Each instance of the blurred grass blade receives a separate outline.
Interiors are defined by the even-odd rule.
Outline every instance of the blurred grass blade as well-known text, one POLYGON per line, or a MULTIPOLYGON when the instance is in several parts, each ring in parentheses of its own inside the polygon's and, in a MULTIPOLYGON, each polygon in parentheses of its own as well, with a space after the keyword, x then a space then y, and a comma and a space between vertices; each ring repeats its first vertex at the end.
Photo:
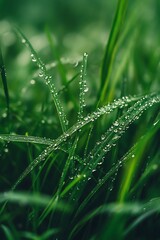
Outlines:
POLYGON ((106 97, 108 84, 112 69, 113 62, 117 51, 119 37, 121 33, 126 12, 128 1, 129 0, 118 0, 117 8, 116 11, 111 30, 104 57, 102 65, 101 73, 101 77, 100 96, 100 105, 104 104, 106 97))
POLYGON ((75 226, 72 231, 70 235, 70 238, 75 235, 78 231, 86 225, 86 223, 93 219, 95 217, 102 214, 103 215, 112 214, 125 215, 123 214, 132 215, 138 215, 142 213, 144 208, 145 204, 140 203, 136 203, 128 202, 126 203, 121 204, 117 203, 110 203, 107 205, 103 205, 101 206, 89 213, 80 220, 75 226))
POLYGON ((58 51, 57 46, 56 48, 54 40, 51 34, 51 32, 48 26, 47 26, 45 30, 46 30, 46 34, 50 47, 52 51, 52 54, 55 59, 57 62, 59 72, 61 77, 62 83, 64 85, 66 85, 67 84, 66 73, 65 69, 61 61, 58 51))
POLYGON ((21 237, 26 238, 24 239, 37 240, 45 240, 50 239, 50 237, 56 234, 61 230, 57 228, 52 228, 54 229, 48 229, 45 233, 40 236, 34 233, 30 232, 23 232, 21 233, 21 237))
POLYGON ((72 82, 76 80, 76 78, 81 74, 77 73, 68 81, 67 81, 66 85, 61 88, 58 92, 58 94, 60 94, 64 91, 68 89, 68 87, 72 82))
MULTIPOLYGON (((0 196, 0 203, 6 202, 9 203, 9 202, 14 203, 25 205, 33 205, 38 207, 38 206, 43 208, 47 206, 49 203, 51 199, 50 197, 46 195, 39 194, 33 193, 35 194, 30 193, 20 192, 14 192, 10 191, 10 192, 1 193, 0 196)), ((55 209, 59 211, 66 212, 70 211, 70 206, 66 203, 60 202, 58 202, 54 205, 52 205, 52 209, 55 209)))
POLYGON ((12 234, 10 230, 7 226, 3 225, 0 226, 2 230, 3 230, 6 237, 5 239, 8 240, 14 240, 15 239, 12 234))
MULTIPOLYGON (((136 174, 138 166, 140 166, 140 163, 144 156, 143 156, 145 153, 145 149, 150 149, 154 139, 155 133, 159 130, 160 126, 160 122, 157 122, 157 124, 152 126, 147 132, 141 141, 135 149, 133 154, 132 155, 132 160, 130 164, 128 166, 126 170, 126 172, 124 172, 122 181, 121 185, 121 189, 119 193, 119 201, 121 202, 125 201, 126 196, 127 196, 131 186, 132 182, 136 176, 136 174)), ((139 182, 143 181, 144 176, 145 178, 146 176, 146 171, 142 178, 139 178, 138 182, 139 182)), ((135 187, 137 187, 136 185, 139 183, 135 184, 135 187)))
POLYGON ((160 211, 160 198, 158 197, 156 198, 154 198, 150 200, 150 201, 145 204, 144 203, 142 214, 135 219, 126 230, 124 234, 126 235, 140 224, 145 220, 147 219, 145 218, 149 218, 152 215, 156 213, 159 213, 160 211))
POLYGON ((85 226, 87 222, 88 222, 98 215, 103 214, 103 215, 106 214, 106 215, 111 214, 121 215, 136 216, 138 215, 131 225, 129 226, 125 232, 125 236, 126 235, 134 228, 144 220, 151 215, 156 212, 160 213, 160 198, 155 198, 145 203, 141 202, 134 202, 119 203, 115 202, 104 205, 101 206, 89 213, 80 220, 75 226, 72 231, 70 235, 70 238, 76 234, 79 230, 85 226))
POLYGON ((2 54, 1 47, 0 45, 0 70, 2 82, 4 90, 6 101, 7 108, 9 111, 9 96, 8 87, 6 73, 5 67, 2 54))

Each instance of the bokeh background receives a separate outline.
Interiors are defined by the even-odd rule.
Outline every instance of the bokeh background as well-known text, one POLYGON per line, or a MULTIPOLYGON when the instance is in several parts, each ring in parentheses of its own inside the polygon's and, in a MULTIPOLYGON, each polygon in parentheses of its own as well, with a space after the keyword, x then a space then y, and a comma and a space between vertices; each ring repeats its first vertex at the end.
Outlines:
MULTIPOLYGON (((2 53, 6 68, 8 84, 10 91, 10 95, 14 95, 16 85, 17 98, 26 100, 33 97, 32 91, 37 94, 36 99, 40 101, 39 91, 42 87, 37 85, 37 90, 32 88, 27 92, 25 92, 32 80, 37 78, 36 68, 31 59, 29 50, 22 44, 13 30, 14 26, 18 26, 28 38, 39 55, 55 77, 55 83, 59 90, 62 82, 59 75, 58 70, 54 65, 56 58, 56 51, 63 62, 67 80, 69 80, 79 71, 80 61, 84 52, 89 52, 88 75, 88 83, 91 89, 90 94, 89 101, 93 102, 96 91, 99 87, 101 65, 103 60, 105 49, 111 28, 114 15, 116 10, 117 0, 57 0, 46 0, 24 1, 16 0, 12 1, 8 0, 0 0, 0 36, 2 53), (55 49, 54 53, 50 45, 47 35, 48 30, 50 32, 55 49)), ((153 79, 157 78, 157 70, 160 57, 160 49, 159 45, 160 37, 159 25, 160 21, 160 0, 137 0, 133 1, 129 0, 128 7, 123 31, 124 37, 119 49, 114 66, 113 74, 116 73, 120 63, 126 56, 126 68, 124 73, 132 84, 129 88, 127 94, 140 94, 151 91, 157 90, 157 85, 153 79)), ((122 79, 118 79, 115 85, 115 89, 113 97, 119 97, 118 87, 122 79)), ((1 97, 5 100, 3 92, 1 90, 1 97)), ((115 78, 114 74, 111 78, 115 78)))

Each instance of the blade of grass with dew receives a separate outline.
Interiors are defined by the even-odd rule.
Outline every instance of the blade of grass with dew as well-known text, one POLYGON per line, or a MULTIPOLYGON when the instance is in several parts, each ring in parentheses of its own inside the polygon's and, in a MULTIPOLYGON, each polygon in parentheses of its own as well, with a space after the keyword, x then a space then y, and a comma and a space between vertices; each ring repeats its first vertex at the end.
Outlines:
POLYGON ((49 146, 32 162, 24 171, 14 185, 13 184, 12 190, 14 190, 30 172, 41 162, 44 161, 49 154, 58 148, 59 145, 67 140, 67 138, 74 134, 76 132, 87 124, 96 120, 101 116, 105 114, 109 114, 116 109, 120 107, 121 108, 126 107, 131 103, 137 101, 140 97, 138 96, 134 96, 136 97, 124 97, 121 99, 116 100, 112 103, 105 106, 97 109, 97 111, 87 115, 82 121, 78 122, 69 129, 68 129, 66 133, 63 134, 55 140, 53 140, 53 143, 49 146))
POLYGON ((113 62, 117 51, 119 37, 121 33, 126 12, 128 1, 129 0, 118 0, 117 7, 110 34, 106 49, 102 65, 101 76, 100 98, 100 103, 101 105, 104 104, 104 103, 106 96, 108 84, 112 69, 113 62))
MULTIPOLYGON (((85 96, 85 95, 88 91, 88 89, 86 81, 86 75, 87 67, 88 55, 89 54, 85 53, 84 52, 83 57, 80 73, 79 84, 79 105, 78 118, 78 122, 82 120, 83 118, 84 110, 85 105, 86 107, 85 96)), ((74 174, 74 161, 72 161, 71 164, 71 170, 74 174)), ((79 137, 78 133, 76 137, 77 139, 77 143, 79 139, 79 137)))
POLYGON ((18 135, 4 134, 0 134, 0 139, 1 141, 14 142, 19 142, 23 143, 21 142, 28 143, 40 144, 44 145, 51 145, 53 142, 54 141, 48 138, 46 138, 31 136, 18 135))
MULTIPOLYGON (((102 141, 102 142, 97 148, 97 143, 93 150, 89 155, 89 161, 90 157, 92 160, 91 164, 89 166, 89 170, 87 171, 88 166, 86 164, 85 169, 85 173, 87 177, 91 175, 93 170, 94 169, 95 169, 99 161, 102 161, 103 157, 121 136, 129 126, 129 125, 141 116, 144 111, 156 104, 160 103, 160 94, 155 94, 151 95, 148 95, 140 100, 131 107, 129 109, 125 114, 120 117, 119 121, 117 120, 111 127, 107 132, 107 134, 102 141), (103 150, 107 144, 108 145, 109 143, 110 147, 109 148, 107 147, 104 152, 103 150), (122 130, 114 132, 116 129, 117 131, 119 127, 122 130), (128 115, 127 119, 124 117, 128 115), (108 137, 112 139, 110 141, 108 137), (91 158, 92 154, 93 158, 91 158), (109 131, 109 136, 108 134, 109 131)), ((77 211, 77 214, 83 209, 90 200, 102 186, 111 175, 121 166, 122 166, 122 161, 120 160, 105 176, 103 179, 100 180, 94 188, 83 201, 79 207, 77 211)))
MULTIPOLYGON (((144 155, 143 158, 146 161, 144 157, 146 153, 147 149, 151 151, 154 149, 153 144, 151 146, 151 140, 153 143, 153 136, 155 141, 157 133, 159 129, 159 127, 158 126, 151 122, 150 121, 150 125, 146 127, 146 132, 144 136, 140 138, 140 139, 128 153, 128 158, 127 163, 124 169, 127 170, 127 175, 122 175, 122 182, 120 179, 119 183, 121 187, 120 188, 117 195, 117 202, 122 203, 124 203, 124 201, 129 201, 129 199, 138 199, 138 197, 143 191, 143 187, 145 186, 139 186, 139 187, 136 192, 131 189, 132 185, 134 186, 136 185, 130 184, 134 181, 132 180, 139 182, 139 175, 136 179, 137 173, 137 169, 135 169, 134 174, 131 179, 129 177, 130 182, 127 182, 123 181, 125 177, 128 178, 128 174, 130 177, 130 166, 135 166, 135 157, 138 161, 136 167, 137 168, 139 168, 139 174, 141 174, 142 168, 141 169, 142 164, 139 163, 142 159, 142 155, 144 155), (128 186, 129 183, 130 185, 131 186, 127 188, 128 192, 123 192, 124 188, 124 186, 128 186)), ((125 230, 126 220, 122 217, 120 217, 115 214, 114 214, 111 220, 107 225, 107 229, 105 230, 104 231, 106 235, 105 236, 107 239, 113 231, 113 230, 115 223, 117 224, 121 223, 121 225, 118 225, 117 230, 118 234, 120 234, 120 232, 125 230)), ((117 237, 117 232, 116 234, 114 237, 117 237)), ((145 180, 145 184, 147 183, 145 180)), ((105 229, 105 225, 104 228, 105 229)))
POLYGON ((79 101, 79 107, 78 120, 81 120, 83 117, 83 113, 85 105, 86 107, 85 98, 85 93, 89 92, 88 91, 88 88, 86 82, 86 76, 87 64, 88 54, 86 53, 84 53, 83 56, 82 66, 81 71, 79 84, 80 88, 79 101))
POLYGON ((138 189, 143 189, 143 186, 147 184, 149 181, 151 176, 152 178, 153 176, 153 175, 157 174, 160 168, 159 157, 160 159, 159 153, 156 153, 158 154, 154 157, 153 161, 150 162, 144 171, 144 172, 137 182, 132 187, 129 192, 129 197, 132 196, 133 196, 133 194, 138 192, 138 189))
POLYGON ((100 159, 104 158, 103 157, 115 144, 125 132, 131 123, 140 117, 142 113, 154 104, 159 102, 159 94, 152 94, 144 97, 133 105, 133 106, 129 108, 127 112, 126 112, 117 120, 116 120, 106 133, 101 136, 101 138, 92 150, 88 156, 85 161, 87 165, 91 159, 96 159, 96 162, 95 160, 90 163, 90 168, 93 170, 97 165, 100 159))
POLYGON ((127 168, 126 172, 124 172, 122 182, 121 190, 119 193, 119 201, 121 202, 125 201, 125 199, 127 196, 132 183, 133 179, 136 175, 137 169, 140 164, 141 160, 142 161, 145 150, 146 149, 150 148, 153 142, 153 138, 155 134, 158 130, 160 126, 160 124, 156 124, 155 126, 153 123, 153 125, 149 130, 143 139, 139 145, 139 147, 132 156, 132 161, 127 168))
POLYGON ((41 72, 40 72, 39 76, 44 78, 47 86, 48 86, 54 102, 55 106, 56 107, 59 118, 63 132, 64 132, 67 130, 68 126, 68 121, 66 117, 66 115, 58 97, 58 94, 53 81, 53 77, 52 76, 47 74, 47 70, 45 65, 41 60, 34 49, 29 41, 26 37, 21 31, 20 29, 15 28, 16 33, 20 36, 21 41, 28 47, 31 52, 31 55, 32 61, 36 63, 41 72))
MULTIPOLYGON (((152 159, 150 163, 148 163, 146 168, 141 176, 138 180, 134 185, 130 191, 130 194, 132 194, 142 185, 143 185, 144 182, 147 182, 147 180, 151 175, 155 174, 158 169, 159 171, 159 151, 153 159, 152 159)), ((147 131, 146 136, 144 140, 144 144, 145 143, 150 140, 149 137, 153 138, 154 135, 159 131, 160 127, 160 119, 158 119, 160 116, 160 114, 159 113, 155 121, 149 131, 147 131)), ((134 155, 136 155, 136 151, 135 150, 134 155)), ((138 148, 137 151, 138 153, 138 148)))
POLYGON ((61 193, 63 186, 66 180, 67 173, 69 169, 71 162, 72 161, 74 160, 74 156, 78 141, 78 138, 76 137, 73 144, 72 145, 69 150, 69 155, 67 160, 65 164, 61 175, 60 180, 56 194, 53 196, 50 202, 46 207, 41 215, 39 219, 39 223, 41 224, 51 211, 52 209, 51 207, 55 200, 59 199, 59 197, 61 193))
POLYGON ((1 47, 0 48, 0 72, 3 86, 4 90, 4 92, 6 100, 6 105, 9 112, 9 102, 10 102, 9 98, 9 94, 7 80, 5 67, 2 54, 1 47))

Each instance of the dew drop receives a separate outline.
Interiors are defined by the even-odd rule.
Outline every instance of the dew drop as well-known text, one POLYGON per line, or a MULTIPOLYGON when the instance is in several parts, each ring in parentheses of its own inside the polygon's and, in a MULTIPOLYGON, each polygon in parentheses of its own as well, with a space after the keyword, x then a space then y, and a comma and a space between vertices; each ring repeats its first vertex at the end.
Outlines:
POLYGON ((39 72, 39 77, 43 77, 43 73, 41 72, 39 72))
POLYGON ((89 88, 87 86, 84 90, 85 93, 88 92, 89 88))
POLYGON ((37 61, 34 55, 35 54, 31 54, 31 58, 32 62, 36 62, 37 61))
POLYGON ((101 138, 102 142, 105 138, 105 135, 102 135, 101 138))
POLYGON ((24 39, 22 39, 22 43, 25 44, 26 42, 26 40, 24 39))
POLYGON ((34 85, 35 84, 35 80, 33 78, 30 82, 31 85, 34 85))
POLYGON ((10 152, 9 151, 8 148, 5 148, 4 151, 6 153, 10 152))
POLYGON ((2 116, 4 118, 8 117, 7 116, 7 113, 3 113, 2 116))

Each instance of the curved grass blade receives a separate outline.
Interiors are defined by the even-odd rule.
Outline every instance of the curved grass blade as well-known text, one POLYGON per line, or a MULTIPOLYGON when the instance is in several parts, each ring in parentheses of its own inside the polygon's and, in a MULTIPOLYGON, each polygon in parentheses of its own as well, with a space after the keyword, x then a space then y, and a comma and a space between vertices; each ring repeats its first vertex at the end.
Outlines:
POLYGON ((35 62, 40 70, 39 76, 44 78, 47 86, 48 86, 54 102, 59 118, 63 132, 64 132, 67 130, 68 126, 68 121, 66 117, 66 115, 60 101, 58 97, 58 93, 56 89, 53 81, 53 77, 52 76, 47 74, 47 70, 45 65, 41 60, 34 49, 29 41, 26 37, 21 31, 20 29, 16 28, 15 30, 18 35, 21 38, 22 42, 23 43, 28 47, 31 52, 31 57, 33 62, 35 62))
POLYGON ((116 203, 110 203, 107 205, 103 205, 101 206, 89 213, 80 220, 74 227, 70 234, 69 239, 73 239, 71 238, 82 228, 86 225, 86 223, 93 219, 95 217, 102 214, 107 214, 105 215, 112 213, 117 214, 121 214, 121 215, 125 214, 132 215, 138 215, 145 211, 143 209, 145 205, 146 204, 138 203, 122 203, 124 204, 116 203))
POLYGON ((96 109, 98 110, 94 112, 85 117, 84 119, 74 125, 63 134, 55 140, 53 140, 53 143, 49 146, 32 162, 26 169, 19 178, 18 180, 13 187, 12 190, 14 190, 29 173, 41 162, 44 161, 47 156, 53 151, 57 149, 60 144, 66 141, 68 137, 69 137, 86 125, 91 122, 93 122, 99 118, 101 116, 105 114, 109 114, 116 109, 120 107, 120 108, 127 107, 130 103, 135 101, 141 97, 124 97, 121 99, 115 100, 114 102, 103 107, 96 109))
POLYGON ((118 0, 118 2, 117 7, 110 34, 106 49, 102 65, 101 76, 100 98, 100 103, 101 105, 105 103, 104 102, 106 96, 109 79, 111 74, 113 62, 117 51, 119 37, 122 30, 124 20, 126 12, 128 1, 129 0, 118 0))
POLYGON ((14 238, 10 230, 7 226, 3 225, 0 226, 4 233, 6 237, 6 240, 14 240, 14 238))
POLYGON ((128 128, 130 124, 140 117, 142 113, 154 104, 159 102, 159 94, 155 94, 144 97, 140 100, 133 105, 133 106, 129 108, 127 112, 124 114, 116 121, 113 124, 104 135, 101 136, 101 140, 97 142, 97 143, 86 159, 85 161, 89 166, 92 170, 96 167, 99 162, 104 156, 115 144, 125 132, 128 128), (89 161, 93 159, 97 159, 96 160, 90 162, 92 163, 89 165, 89 161))
POLYGON ((155 198, 151 199, 148 203, 144 204, 143 209, 143 210, 142 214, 133 221, 127 229, 124 234, 125 235, 126 235, 135 228, 147 218, 156 213, 159 213, 160 211, 160 198, 158 197, 159 198, 155 198))
POLYGON ((87 222, 91 220, 98 215, 103 214, 111 214, 109 213, 120 215, 124 215, 135 216, 140 215, 134 221, 128 228, 125 232, 125 236, 126 235, 134 228, 139 224, 145 219, 151 215, 156 212, 160 212, 160 198, 155 198, 145 203, 143 202, 130 202, 120 203, 114 202, 116 203, 110 203, 106 205, 103 205, 101 206, 89 213, 81 220, 76 224, 71 233, 69 239, 71 239, 73 235, 75 235, 87 222))
POLYGON ((60 232, 60 229, 56 228, 52 228, 54 229, 48 229, 45 233, 40 236, 34 233, 30 232, 22 232, 21 235, 22 238, 33 240, 44 240, 51 239, 49 238, 56 234, 60 232))
MULTIPOLYGON (((152 94, 154 95, 147 96, 143 98, 136 103, 131 107, 129 109, 120 119, 116 121, 116 125, 115 122, 112 127, 108 130, 106 135, 99 147, 95 146, 95 147, 92 152, 93 155, 91 164, 89 166, 89 170, 87 171, 88 166, 85 167, 84 171, 87 177, 91 175, 93 170, 94 169, 95 169, 98 163, 103 157, 111 148, 113 145, 122 135, 132 122, 139 118, 142 114, 145 111, 149 108, 158 103, 160 103, 160 94, 152 94), (110 147, 105 148, 105 152, 103 150, 106 146, 109 141, 110 147), (119 130, 118 132, 118 128, 122 128, 119 130), (114 133, 116 129, 116 133, 114 135, 114 133), (127 119, 124 117, 127 116, 127 119)), ((117 172, 122 165, 128 158, 132 159, 133 152, 133 148, 128 154, 123 157, 119 162, 112 167, 109 171, 97 184, 84 200, 79 207, 76 215, 83 209, 90 200, 97 192, 103 185, 108 179, 111 176, 116 172, 117 172)), ((89 158, 92 157, 90 153, 89 158)))
POLYGON ((18 135, 4 134, 0 134, 0 140, 10 142, 18 142, 31 143, 38 144, 47 145, 51 145, 53 142, 54 141, 48 138, 46 138, 31 136, 18 135))

